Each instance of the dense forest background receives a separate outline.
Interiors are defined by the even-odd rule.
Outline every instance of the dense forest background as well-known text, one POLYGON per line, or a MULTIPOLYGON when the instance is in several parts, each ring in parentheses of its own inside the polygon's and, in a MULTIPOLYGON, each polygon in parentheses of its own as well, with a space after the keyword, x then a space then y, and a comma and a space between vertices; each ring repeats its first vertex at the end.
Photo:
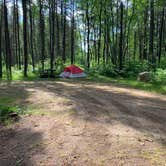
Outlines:
POLYGON ((88 70, 97 71, 111 76, 118 75, 135 75, 142 71, 155 71, 159 68, 163 70, 166 68, 166 0, 21 0, 0 0, 0 78, 12 78, 13 71, 23 71, 24 77, 28 77, 28 73, 43 71, 47 69, 55 70, 59 72, 65 64, 78 64, 88 70))

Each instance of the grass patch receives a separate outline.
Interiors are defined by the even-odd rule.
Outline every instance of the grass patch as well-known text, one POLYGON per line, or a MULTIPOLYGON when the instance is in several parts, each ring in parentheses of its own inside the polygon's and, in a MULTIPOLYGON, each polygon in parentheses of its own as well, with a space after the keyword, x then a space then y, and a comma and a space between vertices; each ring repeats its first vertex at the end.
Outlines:
POLYGON ((5 125, 9 124, 18 119, 19 114, 20 114, 22 113, 21 108, 20 108, 17 106, 1 106, 0 104, 0 123, 7 124, 5 125))
POLYGON ((25 81, 30 81, 37 80, 37 79, 39 76, 39 74, 34 72, 30 72, 28 73, 28 77, 24 77, 22 71, 14 71, 12 75, 12 80, 25 81))
POLYGON ((39 108, 33 108, 30 106, 27 108, 26 109, 24 112, 25 115, 31 115, 29 116, 33 115, 44 116, 53 116, 53 112, 51 115, 51 112, 48 112, 43 109, 39 108))
POLYGON ((0 99, 0 103, 4 105, 6 105, 14 102, 15 100, 15 98, 7 97, 1 97, 0 99))
MULTIPOLYGON (((120 85, 121 85, 138 89, 147 91, 154 92, 161 94, 166 94, 166 83, 163 81, 158 82, 156 81, 146 82, 148 83, 138 81, 136 77, 122 78, 124 77, 111 77, 102 75, 97 72, 93 72, 96 74, 92 74, 92 72, 90 72, 87 78, 80 79, 78 80, 88 81, 92 81, 98 83, 116 83, 120 85)), ((30 72, 29 71, 28 76, 26 79, 23 75, 23 72, 21 71, 14 70, 12 76, 12 80, 15 81, 56 81, 54 80, 58 81, 62 79, 60 78, 53 79, 49 78, 47 79, 39 78, 39 76, 38 72, 32 73, 34 72, 30 72)), ((9 100, 4 98, 0 99, 0 102, 6 103, 10 103, 10 101, 7 101, 9 100)), ((3 78, 3 80, 7 81, 7 78, 3 78)))
MULTIPOLYGON (((0 79, 0 81, 9 81, 7 82, 12 81, 35 81, 50 80, 54 80, 54 78, 40 78, 40 72, 36 70, 36 71, 33 72, 32 70, 28 71, 28 77, 24 77, 23 71, 21 70, 17 70, 13 68, 12 72, 12 76, 11 78, 7 78, 7 76, 4 72, 3 77, 4 78, 0 79)), ((59 77, 59 74, 56 73, 55 77, 59 77)))
POLYGON ((119 77, 115 78, 110 77, 97 74, 93 75, 89 75, 86 79, 83 80, 98 82, 105 83, 117 83, 117 84, 125 86, 134 88, 147 91, 154 92, 161 94, 166 94, 166 85, 165 83, 149 82, 145 83, 145 82, 138 81, 137 78, 133 77, 134 78, 123 78, 119 77))

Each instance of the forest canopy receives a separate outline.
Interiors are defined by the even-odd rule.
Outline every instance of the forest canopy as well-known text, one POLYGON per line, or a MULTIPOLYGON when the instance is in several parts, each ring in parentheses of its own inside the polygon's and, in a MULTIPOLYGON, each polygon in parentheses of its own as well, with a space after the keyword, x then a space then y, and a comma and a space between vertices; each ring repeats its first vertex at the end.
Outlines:
POLYGON ((43 71, 46 69, 57 70, 60 65, 76 63, 86 68, 87 70, 92 69, 101 70, 106 73, 110 74, 131 72, 132 74, 136 74, 142 71, 155 71, 157 68, 166 69, 166 0, 21 0, 0 0, 0 78, 6 77, 11 79, 13 70, 18 70, 23 71, 23 76, 28 77, 28 72, 43 71))

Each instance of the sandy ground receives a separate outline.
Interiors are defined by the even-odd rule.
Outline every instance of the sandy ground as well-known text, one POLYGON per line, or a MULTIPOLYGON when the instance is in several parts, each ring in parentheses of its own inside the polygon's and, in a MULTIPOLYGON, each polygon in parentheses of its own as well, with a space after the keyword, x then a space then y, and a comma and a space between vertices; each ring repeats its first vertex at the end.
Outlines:
POLYGON ((21 105, 26 110, 27 114, 23 115, 18 122, 7 127, 0 125, 0 166, 13 166, 17 165, 26 166, 105 166, 144 166, 159 165, 166 166, 166 96, 159 95, 123 87, 112 84, 101 84, 72 80, 54 82, 52 81, 2 83, 0 85, 0 98, 6 101, 9 97, 11 104, 21 105))

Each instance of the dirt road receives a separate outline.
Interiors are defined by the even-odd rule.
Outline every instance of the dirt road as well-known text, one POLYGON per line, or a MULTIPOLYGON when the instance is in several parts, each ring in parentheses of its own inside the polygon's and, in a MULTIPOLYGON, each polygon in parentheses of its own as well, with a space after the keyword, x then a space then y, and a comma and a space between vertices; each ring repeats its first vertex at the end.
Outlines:
POLYGON ((111 84, 106 84, 88 83, 84 81, 68 80, 55 82, 51 81, 35 82, 17 82, 8 84, 4 83, 0 83, 0 100, 6 102, 22 106, 26 112, 16 124, 6 127, 0 125, 0 166, 12 166, 17 165, 26 166, 66 166, 70 165, 75 166, 118 166, 122 165, 129 166, 142 166, 160 165, 165 166, 166 162, 166 96, 162 96, 119 86, 111 84))

